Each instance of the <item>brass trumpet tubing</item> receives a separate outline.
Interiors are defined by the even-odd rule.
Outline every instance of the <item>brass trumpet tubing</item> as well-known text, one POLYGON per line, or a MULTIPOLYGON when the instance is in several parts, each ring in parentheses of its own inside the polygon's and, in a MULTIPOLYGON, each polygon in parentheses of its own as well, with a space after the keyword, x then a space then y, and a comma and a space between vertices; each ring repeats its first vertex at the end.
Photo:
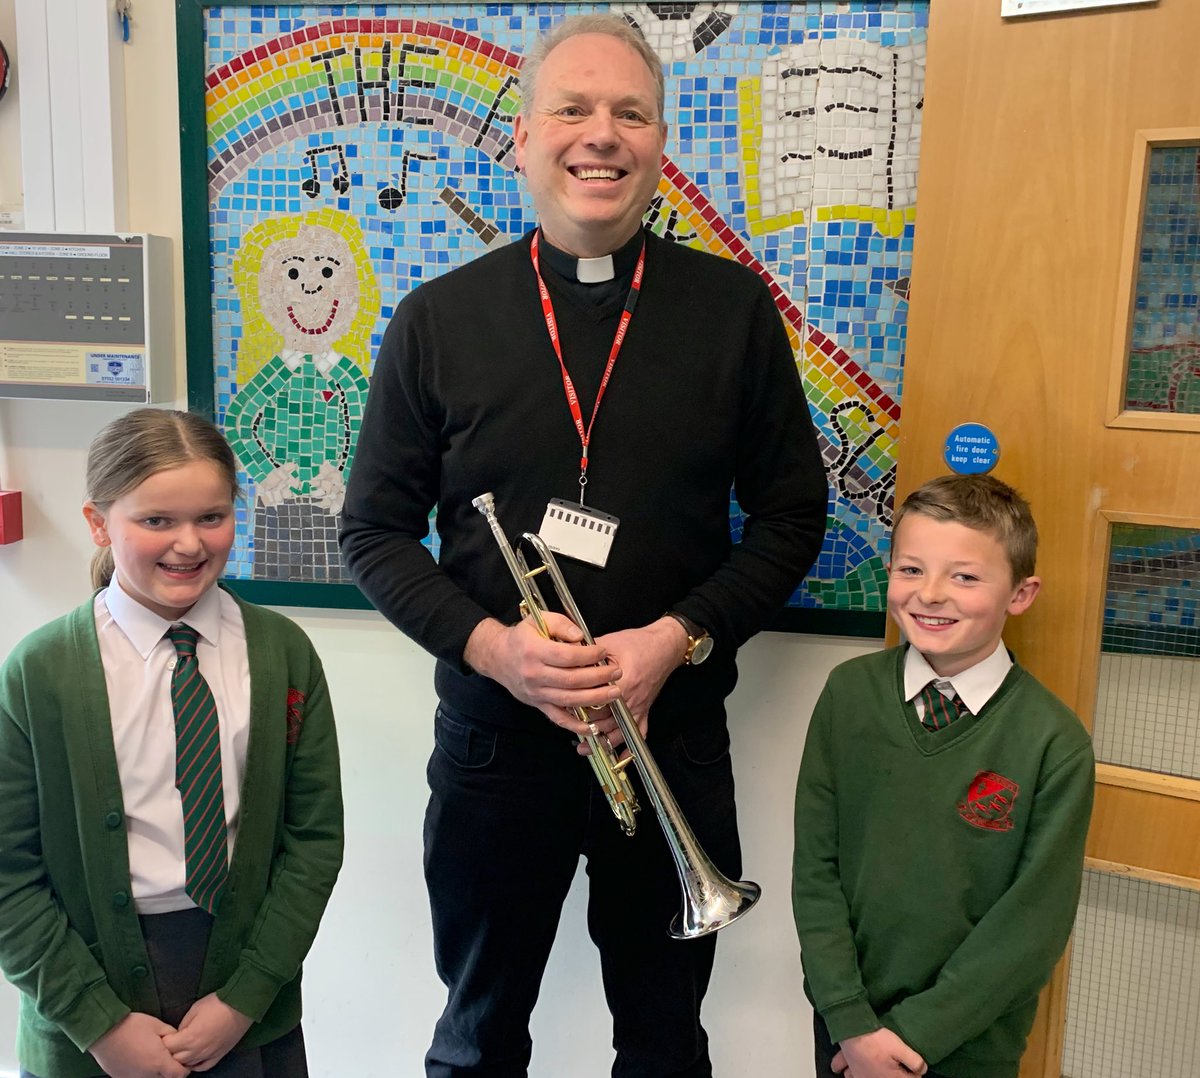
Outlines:
MULTIPOLYGON (((612 811, 626 834, 632 835, 636 829, 639 803, 631 782, 607 745, 598 736, 578 735, 580 740, 589 746, 588 760, 612 811)), ((532 619, 539 634, 546 639, 552 639, 543 614, 548 608, 534 578, 539 570, 530 570, 520 551, 512 548, 495 514, 493 494, 487 493, 473 500, 473 504, 486 519, 496 542, 520 592, 522 613, 532 619)), ((571 708, 571 712, 583 723, 590 724, 592 720, 586 708, 571 708)))
POLYGON ((550 635, 543 616, 546 605, 523 560, 518 553, 514 551, 501 527, 494 510, 494 496, 489 493, 474 499, 472 503, 486 519, 502 555, 520 591, 522 600, 522 610, 532 617, 540 634, 548 639, 550 635))

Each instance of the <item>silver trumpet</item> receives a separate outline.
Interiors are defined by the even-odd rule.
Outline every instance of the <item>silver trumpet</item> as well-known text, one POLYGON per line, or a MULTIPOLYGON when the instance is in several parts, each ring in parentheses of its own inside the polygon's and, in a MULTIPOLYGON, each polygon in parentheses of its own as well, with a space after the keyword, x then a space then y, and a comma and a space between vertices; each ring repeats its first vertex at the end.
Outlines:
MULTIPOLYGON (((683 906, 670 925, 669 934, 676 939, 695 939, 723 929, 750 910, 762 894, 759 885, 750 881, 731 881, 715 866, 700 845, 659 770, 636 721, 623 700, 619 698, 609 705, 629 753, 621 760, 602 736, 580 735, 589 746, 592 766, 616 817, 627 834, 635 833, 638 800, 624 770, 631 763, 635 763, 673 857, 683 894, 683 906)), ((551 638, 543 616, 548 609, 534 578, 547 572, 564 611, 582 632, 585 645, 595 642, 573 598, 552 551, 537 534, 526 532, 522 538, 536 553, 542 564, 530 571, 521 551, 512 548, 496 517, 493 493, 484 493, 471 502, 485 516, 521 594, 521 615, 532 618, 542 637, 551 638)), ((580 720, 589 723, 588 708, 573 709, 580 720)))

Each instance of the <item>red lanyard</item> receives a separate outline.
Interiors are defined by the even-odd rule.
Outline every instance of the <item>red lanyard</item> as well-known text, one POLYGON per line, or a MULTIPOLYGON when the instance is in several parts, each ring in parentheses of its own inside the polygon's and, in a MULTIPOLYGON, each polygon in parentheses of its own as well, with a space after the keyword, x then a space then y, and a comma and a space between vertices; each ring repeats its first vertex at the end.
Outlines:
POLYGON ((591 418, 585 428, 577 394, 564 362, 556 320, 550 296, 540 272, 538 254, 540 229, 533 236, 530 250, 532 263, 537 279, 544 318, 551 342, 560 364, 563 384, 570 411, 581 441, 580 475, 580 507, 584 506, 584 492, 587 482, 588 454, 592 430, 618 354, 621 348, 639 296, 644 267, 645 245, 644 239, 629 291, 597 395, 591 418))

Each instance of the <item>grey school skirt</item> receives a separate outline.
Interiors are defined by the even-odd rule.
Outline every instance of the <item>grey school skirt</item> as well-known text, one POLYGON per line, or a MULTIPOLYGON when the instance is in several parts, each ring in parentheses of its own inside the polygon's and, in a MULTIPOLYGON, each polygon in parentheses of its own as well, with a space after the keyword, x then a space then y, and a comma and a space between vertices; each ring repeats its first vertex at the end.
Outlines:
MULTIPOLYGON (((177 1027, 196 999, 213 918, 202 909, 193 909, 139 917, 159 995, 161 1020, 177 1027)), ((281 1037, 261 1047, 231 1052, 214 1067, 204 1073, 206 1078, 309 1078, 301 1026, 297 1026, 281 1037)), ((19 1078, 39 1078, 22 1068, 19 1078)))

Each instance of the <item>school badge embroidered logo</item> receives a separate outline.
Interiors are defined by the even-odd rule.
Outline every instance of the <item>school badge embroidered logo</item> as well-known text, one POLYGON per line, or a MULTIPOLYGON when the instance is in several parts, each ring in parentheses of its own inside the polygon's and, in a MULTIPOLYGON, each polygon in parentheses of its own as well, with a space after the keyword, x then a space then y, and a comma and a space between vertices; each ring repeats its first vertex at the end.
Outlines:
POLYGON ((966 797, 957 807, 962 818, 974 826, 987 830, 1006 831, 1013 829, 1014 822, 1011 816, 1013 805, 1019 793, 1019 786, 1010 779, 991 771, 980 771, 971 782, 966 797))
POLYGON ((290 745, 296 744, 299 739, 301 726, 304 718, 301 706, 305 699, 305 694, 294 688, 289 688, 287 698, 287 710, 286 714, 287 728, 286 742, 290 745))

